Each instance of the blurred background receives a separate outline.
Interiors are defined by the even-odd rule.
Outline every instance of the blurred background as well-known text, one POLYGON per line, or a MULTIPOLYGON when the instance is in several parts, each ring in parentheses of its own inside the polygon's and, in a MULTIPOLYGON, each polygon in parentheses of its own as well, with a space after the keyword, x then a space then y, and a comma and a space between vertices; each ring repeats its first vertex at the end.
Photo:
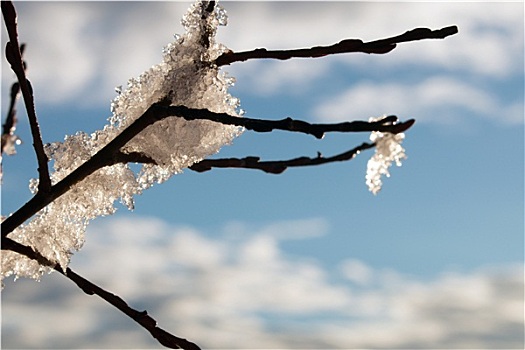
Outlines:
MULTIPOLYGON (((523 348, 524 164, 524 2, 487 3, 351 2, 221 2, 229 15, 228 26, 219 28, 217 40, 233 50, 298 48, 332 44, 348 37, 368 41, 396 35, 417 27, 439 28, 457 24, 460 33, 446 39, 404 43, 387 55, 347 54, 314 59, 248 61, 223 68, 238 80, 230 92, 239 99, 247 117, 270 119, 289 117, 315 122, 361 120, 392 113, 404 120, 415 118, 417 123, 407 132, 404 144, 408 158, 385 179, 382 191, 374 197, 365 186, 366 163, 374 151, 363 152, 352 161, 316 167, 290 169, 278 176, 251 170, 218 169, 201 174, 188 170, 136 197, 136 208, 132 213, 120 205, 116 215, 95 220, 88 228, 85 247, 72 257, 71 267, 79 274, 124 298, 134 309, 147 309, 163 328, 207 348, 523 348)), ((161 61, 162 47, 183 31, 180 21, 190 4, 185 2, 16 2, 20 41, 27 43, 25 55, 44 142, 62 141, 65 135, 102 129, 107 122, 116 87, 161 61)), ((40 282, 8 279, 2 294, 2 348, 160 348, 159 344, 144 330, 97 297, 89 297, 61 275, 45 275, 40 282)), ((368 140, 369 134, 326 135, 324 139, 278 131, 270 134, 244 133, 216 156, 221 157, 260 156, 264 161, 340 153, 368 140)), ((30 198, 29 179, 38 175, 25 110, 20 102, 17 134, 24 140, 15 156, 3 156, 2 216, 13 212, 30 198)), ((7 111, 9 90, 15 78, 4 58, 2 62, 2 119, 7 111)), ((6 30, 2 28, 2 40, 5 46, 6 30)))

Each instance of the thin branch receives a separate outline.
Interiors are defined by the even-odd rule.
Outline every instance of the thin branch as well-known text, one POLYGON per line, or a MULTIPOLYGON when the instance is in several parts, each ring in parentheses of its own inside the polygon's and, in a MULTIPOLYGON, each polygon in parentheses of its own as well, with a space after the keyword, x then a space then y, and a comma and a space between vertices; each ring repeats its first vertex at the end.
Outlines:
POLYGON ((157 162, 154 159, 140 152, 134 152, 126 153, 119 150, 115 155, 113 158, 113 164, 122 163, 132 163, 151 164, 155 164, 156 166, 157 162))
POLYGON ((250 51, 238 52, 228 51, 224 53, 215 60, 217 66, 222 66, 251 59, 272 59, 287 60, 293 58, 316 58, 336 54, 355 52, 359 52, 371 54, 382 54, 390 52, 396 47, 398 43, 428 39, 443 39, 458 32, 457 26, 451 26, 436 30, 432 30, 427 28, 417 28, 396 36, 364 43, 361 39, 346 39, 330 46, 318 46, 310 48, 286 50, 268 50, 264 48, 260 48, 250 51))
POLYGON ((15 241, 8 237, 2 237, 1 242, 1 250, 9 250, 23 255, 29 258, 37 261, 40 265, 53 268, 56 264, 32 248, 24 245, 15 241))
POLYGON ((6 57, 18 79, 24 100, 29 120, 33 140, 33 144, 38 162, 39 184, 38 188, 39 192, 49 192, 51 188, 51 182, 47 163, 48 159, 44 151, 43 143, 36 114, 32 89, 29 81, 26 76, 18 39, 17 26, 17 15, 12 1, 1 1, 1 5, 2 13, 4 18, 10 41, 6 44, 6 57))
MULTIPOLYGON (((1 153, 3 154, 6 150, 7 146, 13 143, 13 138, 18 141, 21 141, 15 134, 16 129, 18 121, 16 113, 16 103, 20 95, 20 86, 18 82, 12 84, 10 95, 10 101, 5 121, 2 128, 1 145, 1 153)), ((22 56, 25 49, 25 44, 20 44, 20 52, 22 56)), ((14 152, 7 151, 7 153, 14 154, 14 152)), ((26 67, 24 61, 24 68, 26 67)))
POLYGON ((225 113, 217 113, 204 109, 189 108, 184 106, 166 106, 158 104, 152 106, 156 111, 157 118, 163 119, 169 116, 176 116, 181 117, 187 120, 209 120, 229 125, 233 125, 245 127, 246 129, 258 132, 270 132, 274 130, 281 130, 293 132, 298 132, 312 135, 319 139, 323 137, 326 132, 366 132, 375 131, 395 133, 400 133, 405 131, 413 125, 416 120, 412 119, 405 122, 397 123, 397 116, 389 116, 375 122, 356 121, 331 124, 312 124, 304 121, 287 118, 280 120, 268 120, 236 117, 225 113))
MULTIPOLYGON (((312 166, 341 161, 347 161, 352 159, 362 151, 375 147, 375 143, 364 143, 352 149, 337 155, 330 157, 324 157, 320 152, 316 158, 306 157, 300 157, 288 160, 272 161, 260 161, 260 157, 254 156, 250 156, 242 158, 231 158, 205 159, 198 162, 187 168, 200 173, 212 170, 212 168, 235 168, 256 169, 271 174, 280 174, 290 167, 312 166)), ((157 164, 155 160, 139 152, 128 153, 120 152, 113 158, 114 163, 130 163, 153 164, 157 164)))
POLYGON ((19 82, 14 82, 11 88, 10 98, 10 102, 8 110, 5 121, 2 128, 1 145, 1 153, 14 154, 14 150, 10 151, 8 146, 12 147, 12 142, 11 140, 14 136, 16 139, 15 133, 18 121, 16 114, 16 110, 15 106, 19 95, 19 82))
POLYGON ((213 12, 215 8, 216 2, 214 1, 201 1, 202 12, 200 24, 201 26, 201 35, 200 42, 203 48, 209 49, 210 44, 210 40, 209 42, 210 37, 211 29, 208 23, 207 19, 213 12))
POLYGON ((120 297, 112 293, 105 290, 79 275, 69 268, 65 271, 57 264, 53 263, 32 248, 19 243, 7 237, 2 237, 2 250, 7 249, 38 261, 41 265, 50 267, 63 275, 75 283, 85 293, 89 295, 96 295, 115 307, 132 319, 145 329, 161 344, 169 348, 177 349, 200 350, 197 345, 185 339, 177 337, 157 326, 157 321, 148 315, 147 311, 139 311, 132 308, 120 297))
POLYGON ((278 161, 260 161, 260 158, 251 156, 240 159, 238 158, 212 159, 205 159, 189 167, 189 169, 199 172, 203 172, 211 170, 213 168, 238 168, 257 169, 270 174, 280 174, 290 167, 314 166, 339 161, 347 161, 352 159, 363 150, 369 149, 374 147, 375 143, 363 143, 363 144, 343 153, 330 157, 324 157, 319 153, 317 157, 313 158, 307 157, 301 157, 288 160, 278 161))
POLYGON ((243 126, 248 129, 260 132, 267 132, 277 129, 304 133, 313 135, 321 139, 325 132, 349 132, 378 131, 396 133, 404 132, 413 125, 414 119, 394 124, 398 117, 390 116, 375 122, 356 121, 336 124, 311 124, 303 121, 287 118, 279 121, 235 117, 224 113, 217 113, 204 109, 194 109, 183 106, 166 106, 162 101, 152 105, 146 112, 88 160, 51 188, 49 193, 38 192, 34 197, 1 223, 1 236, 5 237, 25 221, 54 200, 68 191, 71 187, 102 167, 115 164, 115 157, 119 158, 120 149, 130 140, 149 125, 166 118, 173 116, 181 117, 187 120, 209 120, 224 124, 243 126))

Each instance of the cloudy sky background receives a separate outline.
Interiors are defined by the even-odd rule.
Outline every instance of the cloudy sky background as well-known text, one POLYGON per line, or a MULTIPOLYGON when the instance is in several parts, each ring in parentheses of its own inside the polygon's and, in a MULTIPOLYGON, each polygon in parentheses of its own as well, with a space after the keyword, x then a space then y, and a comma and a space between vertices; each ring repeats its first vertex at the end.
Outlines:
MULTIPOLYGON (((345 38, 378 39, 419 27, 439 28, 457 24, 461 33, 446 39, 403 44, 387 55, 346 54, 313 60, 240 62, 224 69, 238 79, 232 91, 249 117, 279 119, 287 116, 318 122, 333 122, 389 114, 418 120, 404 141, 409 158, 385 180, 383 190, 375 197, 367 191, 364 180, 368 152, 347 163, 291 170, 276 176, 245 170, 216 170, 201 175, 188 171, 138 196, 134 213, 121 208, 113 217, 98 219, 88 229, 85 247, 73 257, 71 267, 85 277, 126 299, 135 309, 147 309, 163 328, 210 348, 523 348, 523 234, 524 230, 523 69, 523 3, 484 3, 226 2, 229 24, 219 29, 218 39, 236 52, 261 47, 280 49, 332 44, 345 38)), ((109 102, 115 95, 114 88, 160 61, 161 48, 182 30, 179 22, 189 3, 18 2, 20 40, 28 43, 26 56, 45 142, 60 141, 66 134, 101 129, 109 115, 109 102)), ((65 278, 53 273, 39 281, 8 281, 2 295, 2 348, 155 348, 160 346, 143 330, 97 297, 88 297, 65 278)), ((306 135, 246 133, 220 152, 219 157, 258 155, 269 160, 340 153, 366 140, 368 135, 328 135, 321 142, 306 135)), ((1 214, 11 213, 31 197, 27 185, 36 167, 23 106, 19 105, 19 134, 25 142, 14 157, 5 157, 1 214)), ((6 109, 8 92, 14 77, 2 60, 2 117, 6 109)))

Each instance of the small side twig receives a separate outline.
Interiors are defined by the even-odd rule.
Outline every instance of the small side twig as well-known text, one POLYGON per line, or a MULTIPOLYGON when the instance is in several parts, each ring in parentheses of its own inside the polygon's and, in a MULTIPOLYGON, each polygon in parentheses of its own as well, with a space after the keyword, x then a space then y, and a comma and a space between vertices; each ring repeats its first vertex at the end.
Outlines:
POLYGON ((126 153, 119 150, 116 153, 113 157, 113 161, 112 164, 107 165, 111 165, 119 163, 130 163, 153 164, 157 164, 157 162, 152 158, 140 152, 134 152, 126 153))
POLYGON ((28 116, 33 139, 33 143, 38 163, 39 183, 38 190, 46 193, 50 191, 51 187, 51 182, 47 163, 48 159, 44 151, 43 143, 37 118, 35 108, 32 88, 29 81, 26 76, 18 39, 17 26, 17 15, 12 1, 1 1, 1 5, 2 13, 4 18, 10 41, 6 44, 6 57, 18 79, 24 100, 28 116))
POLYGON ((6 118, 2 128, 1 145, 1 153, 14 154, 15 150, 14 149, 10 150, 13 147, 11 138, 17 138, 15 134, 16 129, 18 121, 16 114, 16 110, 15 106, 19 95, 19 82, 14 82, 11 88, 10 98, 10 102, 6 118))
POLYGON ((107 291, 79 275, 69 268, 65 271, 58 265, 53 263, 32 248, 19 243, 7 237, 2 237, 2 249, 7 249, 38 261, 41 265, 50 267, 65 276, 73 282, 85 293, 89 295, 96 295, 115 307, 132 319, 149 332, 161 345, 174 349, 201 350, 197 345, 185 339, 175 336, 161 328, 157 326, 157 321, 150 316, 146 311, 139 311, 132 308, 120 297, 112 293, 107 291))
MULTIPOLYGON (((254 156, 250 156, 242 158, 229 158, 207 159, 202 160, 187 168, 200 173, 208 171, 214 168, 235 168, 256 169, 271 174, 280 174, 290 167, 295 167, 312 166, 325 164, 340 161, 347 161, 352 159, 360 152, 374 147, 375 143, 364 143, 352 149, 334 156, 329 157, 325 157, 320 153, 315 157, 299 157, 287 160, 271 161, 260 161, 260 157, 254 156)), ((157 164, 155 160, 139 152, 128 153, 120 152, 113 158, 114 163, 128 163, 157 164)))
POLYGON ((375 143, 364 143, 343 153, 330 157, 324 157, 319 153, 317 157, 313 158, 309 157, 300 157, 288 160, 276 161, 260 161, 260 158, 252 156, 243 158, 205 159, 189 167, 189 169, 198 172, 203 172, 211 170, 213 168, 236 168, 257 169, 270 174, 280 174, 291 167, 298 167, 319 165, 329 163, 340 161, 347 161, 352 159, 363 150, 369 149, 374 147, 375 143))
MULTIPOLYGON (((1 145, 1 153, 14 154, 14 150, 10 151, 7 149, 10 145, 12 148, 12 138, 15 138, 15 140, 20 141, 20 140, 15 134, 16 129, 18 121, 16 113, 16 103, 20 95, 20 86, 18 82, 12 84, 10 95, 10 101, 6 116, 5 121, 2 128, 1 145)), ((20 52, 22 56, 25 49, 25 44, 20 44, 20 52)), ((25 69, 25 63, 24 66, 25 69)))
POLYGON ((458 32, 457 26, 450 26, 437 30, 433 30, 426 28, 417 28, 396 36, 364 43, 361 39, 346 39, 329 46, 318 46, 310 48, 285 50, 268 50, 264 48, 259 48, 254 50, 239 52, 227 51, 217 58, 215 62, 218 66, 228 65, 235 62, 239 62, 254 59, 270 59, 287 60, 293 58, 316 58, 336 54, 358 52, 373 54, 385 54, 395 49, 398 43, 428 39, 443 39, 458 32))

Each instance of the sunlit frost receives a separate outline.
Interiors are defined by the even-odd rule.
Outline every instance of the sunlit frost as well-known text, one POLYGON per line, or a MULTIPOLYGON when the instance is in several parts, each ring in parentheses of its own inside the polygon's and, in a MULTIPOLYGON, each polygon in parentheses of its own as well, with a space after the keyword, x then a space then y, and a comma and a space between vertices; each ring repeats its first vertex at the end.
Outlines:
MULTIPOLYGON (((376 144, 375 153, 367 163, 366 182, 369 189, 373 194, 377 194, 381 189, 382 185, 382 181, 381 177, 384 175, 388 177, 391 176, 388 169, 394 161, 397 166, 401 166, 401 161, 406 158, 405 150, 401 145, 401 144, 405 137, 404 133, 395 134, 386 132, 381 132, 373 131, 370 136, 370 140, 376 144)), ((371 118, 370 122, 377 121, 385 117, 381 117, 379 118, 371 118)))

